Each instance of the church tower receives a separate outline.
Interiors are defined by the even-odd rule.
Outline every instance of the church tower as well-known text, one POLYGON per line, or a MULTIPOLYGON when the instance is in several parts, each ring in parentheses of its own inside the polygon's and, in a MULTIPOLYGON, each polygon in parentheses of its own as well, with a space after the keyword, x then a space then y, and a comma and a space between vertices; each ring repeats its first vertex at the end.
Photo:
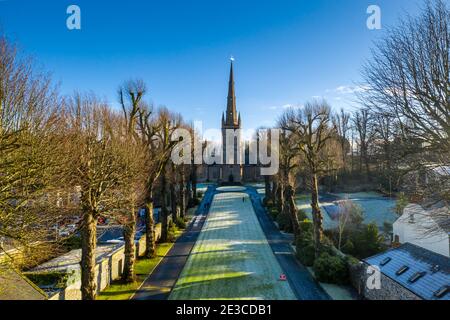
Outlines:
POLYGON ((241 138, 240 134, 241 124, 241 116, 237 113, 235 92, 234 71, 233 60, 232 58, 231 63, 228 94, 226 115, 222 114, 222 131, 223 163, 221 173, 221 178, 223 182, 233 182, 240 183, 242 180, 242 159, 243 157, 241 147, 241 138), (234 157, 230 158, 230 151, 234 151, 234 157), (227 155, 227 149, 229 149, 227 155))

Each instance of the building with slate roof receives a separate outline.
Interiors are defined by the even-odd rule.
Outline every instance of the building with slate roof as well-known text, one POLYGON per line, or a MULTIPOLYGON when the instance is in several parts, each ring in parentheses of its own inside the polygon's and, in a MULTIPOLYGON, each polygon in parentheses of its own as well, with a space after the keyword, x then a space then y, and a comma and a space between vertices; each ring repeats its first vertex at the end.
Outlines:
POLYGON ((404 210, 403 214, 393 225, 394 243, 410 243, 445 256, 450 257, 450 232, 449 225, 450 209, 447 203, 441 201, 431 206, 426 207, 416 204, 409 204, 404 210))
MULTIPOLYGON (((371 266, 378 268, 381 272, 381 288, 369 290, 365 284, 363 292, 364 297, 370 300, 450 300, 450 258, 425 249, 410 243, 406 243, 398 248, 393 249, 364 260, 365 272, 371 266)), ((364 272, 363 283, 366 283, 370 275, 364 272)))
POLYGON ((19 271, 13 267, 7 264, 0 264, 0 301, 25 300, 29 301, 46 300, 48 298, 46 294, 19 271))

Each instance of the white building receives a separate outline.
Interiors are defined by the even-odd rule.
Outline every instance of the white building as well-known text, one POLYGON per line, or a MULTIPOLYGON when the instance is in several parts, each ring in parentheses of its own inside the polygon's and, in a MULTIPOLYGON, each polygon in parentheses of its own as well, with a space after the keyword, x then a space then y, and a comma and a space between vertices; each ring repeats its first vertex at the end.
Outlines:
POLYGON ((406 243, 410 243, 445 256, 450 258, 450 243, 448 225, 450 209, 445 203, 441 202, 428 208, 425 208, 417 204, 411 204, 406 207, 401 217, 395 222, 393 226, 394 242, 402 244, 406 243))

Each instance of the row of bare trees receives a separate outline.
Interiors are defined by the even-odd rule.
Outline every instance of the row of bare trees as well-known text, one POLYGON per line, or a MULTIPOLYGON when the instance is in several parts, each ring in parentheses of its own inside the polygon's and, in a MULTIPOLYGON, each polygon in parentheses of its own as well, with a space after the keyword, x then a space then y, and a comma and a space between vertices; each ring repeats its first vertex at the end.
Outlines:
POLYGON ((122 110, 114 110, 93 94, 76 94, 71 97, 60 96, 47 76, 35 73, 32 68, 33 64, 19 56, 15 47, 4 37, 0 39, 0 239, 1 251, 6 252, 9 246, 26 247, 37 243, 54 241, 52 226, 58 224, 66 217, 81 217, 80 227, 82 254, 81 264, 82 290, 83 300, 95 299, 96 291, 95 273, 97 236, 97 224, 100 216, 123 226, 125 247, 123 282, 134 282, 136 254, 135 241, 138 210, 145 208, 147 258, 153 258, 156 252, 155 222, 153 217, 155 198, 160 199, 162 228, 161 241, 168 240, 168 218, 171 211, 175 219, 184 217, 189 199, 186 177, 194 176, 186 166, 172 164, 170 158, 172 151, 179 141, 172 141, 172 135, 175 130, 182 127, 189 129, 180 116, 163 107, 156 110, 145 101, 147 90, 145 83, 140 80, 128 81, 119 87, 118 97, 122 110), (166 202, 170 193, 171 204, 166 202))
MULTIPOLYGON (((418 17, 410 17, 396 28, 390 30, 387 36, 376 45, 373 56, 364 69, 365 82, 360 97, 363 107, 357 111, 333 113, 326 101, 315 101, 302 107, 288 110, 280 117, 277 125, 282 131, 279 150, 280 160, 280 173, 272 178, 272 190, 267 183, 269 198, 277 204, 279 213, 290 217, 294 233, 298 234, 298 214, 294 201, 294 189, 310 190, 316 255, 320 254, 320 248, 323 237, 322 216, 318 201, 319 183, 327 188, 327 181, 344 188, 349 184, 359 185, 371 183, 373 188, 379 188, 390 193, 401 190, 405 183, 404 177, 423 168, 449 168, 450 151, 449 147, 450 121, 450 10, 442 0, 427 3, 418 17)), ((428 179, 425 184, 419 184, 417 191, 424 196, 449 202, 449 173, 439 176, 439 187, 434 186, 428 179)), ((448 225, 449 215, 437 217, 442 225, 448 225)))

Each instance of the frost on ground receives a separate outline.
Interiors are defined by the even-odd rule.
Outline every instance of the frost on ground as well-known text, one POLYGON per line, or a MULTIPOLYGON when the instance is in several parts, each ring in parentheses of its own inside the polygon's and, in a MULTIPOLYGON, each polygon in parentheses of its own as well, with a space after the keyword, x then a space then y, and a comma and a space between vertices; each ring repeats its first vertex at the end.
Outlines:
POLYGON ((246 194, 233 192, 219 194, 215 196, 209 216, 183 271, 170 297, 171 300, 224 299, 235 300, 239 299, 262 300, 295 300, 295 296, 287 282, 278 281, 282 271, 269 245, 261 228, 249 198, 246 194))
MULTIPOLYGON (((373 192, 369 192, 365 193, 362 192, 358 193, 351 193, 347 194, 341 193, 335 195, 341 199, 348 199, 361 206, 363 211, 364 219, 363 224, 375 223, 381 230, 385 222, 394 223, 398 217, 395 213, 394 209, 396 203, 394 199, 384 197, 380 194, 373 192)), ((324 201, 319 204, 322 210, 324 227, 326 229, 333 229, 337 227, 337 222, 333 220, 327 212, 328 208, 331 212, 336 205, 336 203, 324 201)), ((312 218, 312 211, 310 203, 311 201, 309 196, 301 195, 296 200, 297 208, 303 210, 309 218, 312 218)))

